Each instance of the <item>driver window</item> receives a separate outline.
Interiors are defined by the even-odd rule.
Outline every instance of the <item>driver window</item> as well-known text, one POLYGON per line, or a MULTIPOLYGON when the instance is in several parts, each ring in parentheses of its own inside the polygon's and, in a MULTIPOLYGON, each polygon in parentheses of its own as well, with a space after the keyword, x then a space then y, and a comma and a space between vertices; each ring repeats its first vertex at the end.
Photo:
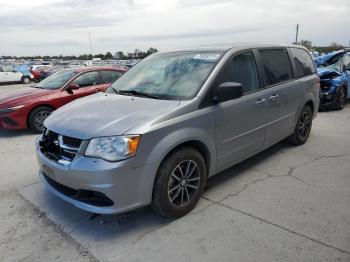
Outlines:
POLYGON ((224 68, 223 74, 220 80, 220 83, 229 82, 234 82, 241 83, 243 87, 243 93, 246 94, 255 91, 259 89, 259 85, 257 69, 253 53, 250 51, 238 55, 234 57, 232 61, 224 68))
POLYGON ((3 71, 6 72, 16 72, 16 70, 9 66, 3 66, 3 71))
POLYGON ((97 71, 93 71, 95 72, 88 72, 81 75, 76 78, 73 82, 74 84, 78 84, 80 87, 84 87, 93 86, 100 84, 99 75, 97 71))

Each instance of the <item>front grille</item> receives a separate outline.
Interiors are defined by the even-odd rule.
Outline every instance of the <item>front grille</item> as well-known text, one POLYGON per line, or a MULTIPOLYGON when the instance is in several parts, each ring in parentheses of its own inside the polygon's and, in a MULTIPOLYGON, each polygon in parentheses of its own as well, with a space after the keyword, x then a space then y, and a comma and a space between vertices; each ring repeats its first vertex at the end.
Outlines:
POLYGON ((78 190, 68 187, 57 182, 53 180, 44 174, 44 178, 49 185, 62 194, 78 201, 92 205, 102 207, 106 207, 111 206, 114 204, 112 200, 102 193, 100 192, 90 190, 78 189, 78 190))
POLYGON ((43 154, 50 159, 61 164, 66 165, 70 163, 78 153, 82 140, 75 138, 58 134, 49 130, 46 130, 43 135, 39 143, 40 149, 43 154))
POLYGON ((321 89, 328 89, 330 85, 330 80, 322 80, 321 79, 320 84, 321 89))

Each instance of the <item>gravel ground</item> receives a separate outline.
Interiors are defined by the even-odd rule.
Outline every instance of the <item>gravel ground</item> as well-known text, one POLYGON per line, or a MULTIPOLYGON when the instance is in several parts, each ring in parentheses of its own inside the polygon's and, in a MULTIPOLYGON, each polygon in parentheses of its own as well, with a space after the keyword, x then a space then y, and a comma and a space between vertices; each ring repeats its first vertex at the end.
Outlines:
MULTIPOLYGON (((61 232, 51 221, 47 219, 33 206, 23 199, 18 192, 18 188, 32 183, 37 180, 37 168, 33 144, 37 135, 27 131, 10 131, 0 130, 0 239, 0 261, 91 261, 87 252, 75 241, 61 232)), ((27 85, 0 85, 0 94, 23 88, 27 85)))

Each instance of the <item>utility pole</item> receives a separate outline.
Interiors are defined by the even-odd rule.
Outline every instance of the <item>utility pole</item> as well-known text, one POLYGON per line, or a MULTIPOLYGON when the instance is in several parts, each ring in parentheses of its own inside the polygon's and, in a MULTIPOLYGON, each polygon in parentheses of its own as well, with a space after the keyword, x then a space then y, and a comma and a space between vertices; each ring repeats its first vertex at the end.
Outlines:
POLYGON ((92 49, 91 38, 91 34, 89 31, 89 37, 90 49, 91 59, 93 55, 92 54, 92 49))
POLYGON ((297 24, 296 27, 296 34, 295 43, 298 44, 298 36, 299 28, 299 24, 297 24))

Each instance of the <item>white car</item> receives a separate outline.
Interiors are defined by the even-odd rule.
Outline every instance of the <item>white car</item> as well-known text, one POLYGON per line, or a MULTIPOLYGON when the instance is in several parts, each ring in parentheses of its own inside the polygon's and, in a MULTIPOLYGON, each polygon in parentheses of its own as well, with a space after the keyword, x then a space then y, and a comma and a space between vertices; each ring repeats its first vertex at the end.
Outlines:
POLYGON ((31 79, 30 76, 24 76, 23 74, 12 67, 10 66, 0 66, 0 83, 11 82, 19 82, 27 84, 30 83, 31 79))

